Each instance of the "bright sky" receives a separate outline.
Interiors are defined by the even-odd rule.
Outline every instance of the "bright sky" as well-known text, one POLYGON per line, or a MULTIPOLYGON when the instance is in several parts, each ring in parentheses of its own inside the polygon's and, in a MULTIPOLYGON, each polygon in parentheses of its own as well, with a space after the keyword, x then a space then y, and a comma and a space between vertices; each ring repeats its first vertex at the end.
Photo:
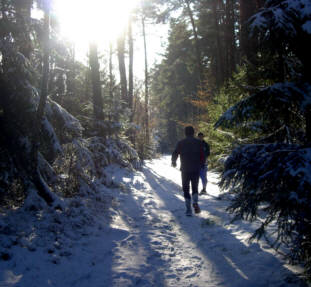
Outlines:
POLYGON ((126 26, 130 12, 139 4, 139 0, 90 0, 86 1, 82 0, 55 0, 55 12, 61 24, 61 32, 64 36, 78 44, 88 41, 114 40, 126 26))
MULTIPOLYGON (((54 8, 56 16, 59 20, 61 29, 61 34, 66 38, 75 44, 77 58, 82 61, 85 61, 89 43, 91 41, 97 41, 100 51, 107 50, 110 42, 115 43, 117 38, 126 28, 128 21, 130 12, 139 5, 140 0, 90 0, 86 1, 82 0, 55 0, 54 8)), ((163 52, 161 44, 165 39, 161 37, 166 34, 161 26, 157 27, 152 27, 152 33, 146 25, 147 41, 148 61, 150 65, 158 58, 157 54, 163 52)), ((136 31, 134 46, 134 70, 136 63, 136 68, 139 76, 143 75, 144 57, 140 23, 140 20, 137 28, 133 27, 133 34, 136 31)))

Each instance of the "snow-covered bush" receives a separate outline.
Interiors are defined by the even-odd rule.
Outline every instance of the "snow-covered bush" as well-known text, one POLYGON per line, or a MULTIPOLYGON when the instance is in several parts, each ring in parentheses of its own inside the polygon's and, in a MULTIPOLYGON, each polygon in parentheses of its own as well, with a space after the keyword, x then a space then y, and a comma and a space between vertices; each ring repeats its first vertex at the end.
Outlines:
POLYGON ((104 184, 109 185, 111 184, 111 179, 107 178, 104 169, 107 165, 114 163, 126 168, 138 168, 140 163, 137 152, 133 149, 128 141, 120 139, 105 139, 101 137, 92 137, 87 139, 79 138, 70 143, 63 145, 63 153, 56 160, 53 166, 60 176, 62 184, 61 189, 61 193, 66 196, 72 196, 78 194, 84 194, 89 192, 94 188, 97 181, 102 180, 104 184))
POLYGON ((57 136, 60 140, 61 143, 66 143, 71 141, 74 139, 82 136, 83 128, 79 120, 77 119, 62 107, 54 101, 53 102, 50 98, 47 103, 46 110, 46 115, 50 122, 52 123, 57 136))

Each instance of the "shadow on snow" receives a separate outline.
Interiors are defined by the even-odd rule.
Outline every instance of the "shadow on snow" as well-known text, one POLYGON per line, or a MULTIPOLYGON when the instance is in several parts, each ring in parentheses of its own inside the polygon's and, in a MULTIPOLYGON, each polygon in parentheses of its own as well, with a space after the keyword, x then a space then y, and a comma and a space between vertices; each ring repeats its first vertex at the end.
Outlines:
POLYGON ((265 286, 306 286, 294 273, 284 267, 278 258, 260 248, 259 244, 253 243, 248 247, 223 226, 229 222, 229 217, 225 210, 225 203, 212 197, 207 200, 200 198, 199 200, 204 210, 200 215, 188 218, 184 214, 185 210, 184 201, 180 196, 181 192, 181 187, 150 169, 144 168, 143 172, 152 189, 158 191, 157 194, 169 208, 171 200, 180 201, 180 208, 170 211, 179 225, 204 256, 206 260, 212 264, 218 283, 222 286, 234 287, 265 286), (228 222, 217 223, 208 218, 228 218, 228 222), (201 235, 197 236, 198 230, 200 230, 201 235), (172 197, 168 196, 168 192, 172 194, 172 197))

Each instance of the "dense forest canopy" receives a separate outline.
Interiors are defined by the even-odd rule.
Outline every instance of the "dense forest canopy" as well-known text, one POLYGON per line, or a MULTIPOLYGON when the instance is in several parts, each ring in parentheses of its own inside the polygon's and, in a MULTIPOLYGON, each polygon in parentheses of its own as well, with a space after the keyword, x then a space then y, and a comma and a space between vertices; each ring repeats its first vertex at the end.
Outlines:
POLYGON ((310 275, 311 225, 311 79, 311 4, 310 0, 169 0, 109 1, 2 0, 0 4, 0 191, 1 209, 10 209, 21 206, 26 202, 34 205, 40 202, 59 210, 64 208, 63 198, 96 192, 95 179, 110 183, 102 168, 114 162, 128 168, 136 168, 144 159, 151 158, 157 153, 170 153, 179 138, 183 137, 183 127, 190 124, 204 133, 211 147, 210 167, 222 172, 221 186, 235 195, 230 210, 237 218, 254 219, 264 211, 264 221, 253 237, 261 237, 271 222, 276 220, 278 224, 276 246, 281 241, 289 245, 289 257, 296 262, 304 262, 310 275), (156 63, 149 53, 153 28, 164 24, 167 29, 167 38, 163 53, 156 63), (82 48, 88 47, 84 55, 87 61, 80 59, 82 48))

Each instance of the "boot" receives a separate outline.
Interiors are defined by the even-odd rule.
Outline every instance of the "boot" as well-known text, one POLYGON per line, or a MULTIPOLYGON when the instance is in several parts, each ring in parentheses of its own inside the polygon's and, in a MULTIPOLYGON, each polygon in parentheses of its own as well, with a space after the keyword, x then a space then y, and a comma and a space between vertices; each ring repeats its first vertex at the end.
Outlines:
POLYGON ((193 207, 195 211, 195 213, 199 213, 201 212, 200 208, 198 204, 198 195, 196 192, 195 195, 194 193, 192 197, 193 199, 193 207))
POLYGON ((203 188, 200 193, 200 195, 202 195, 207 194, 206 189, 207 188, 203 188))
POLYGON ((187 198, 185 199, 186 209, 186 215, 188 216, 192 216, 191 201, 192 200, 187 198))
POLYGON ((193 203, 193 206, 195 213, 200 213, 201 211, 199 206, 198 203, 193 203))

